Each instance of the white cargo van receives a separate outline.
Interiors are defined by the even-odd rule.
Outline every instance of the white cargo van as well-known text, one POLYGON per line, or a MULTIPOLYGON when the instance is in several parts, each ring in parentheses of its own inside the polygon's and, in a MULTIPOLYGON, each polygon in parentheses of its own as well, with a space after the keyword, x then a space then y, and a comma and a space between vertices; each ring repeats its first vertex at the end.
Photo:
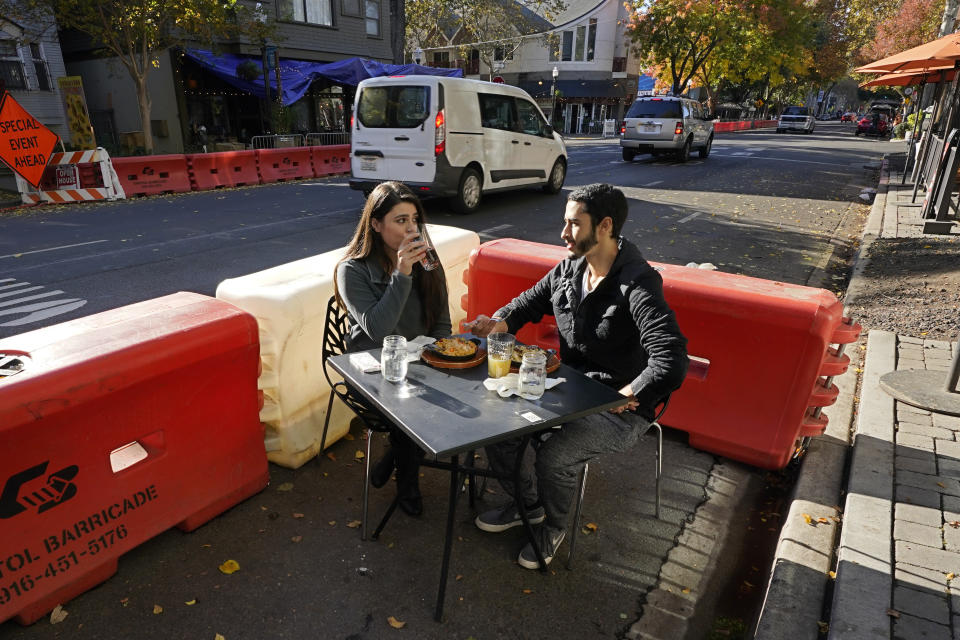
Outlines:
POLYGON ((547 193, 557 193, 562 187, 566 176, 567 154, 563 140, 549 125, 538 107, 526 92, 510 85, 447 77, 413 75, 367 79, 358 86, 351 125, 351 188, 367 192, 383 181, 401 180, 421 195, 451 197, 453 208, 462 213, 469 213, 478 208, 482 193, 540 185, 547 193))

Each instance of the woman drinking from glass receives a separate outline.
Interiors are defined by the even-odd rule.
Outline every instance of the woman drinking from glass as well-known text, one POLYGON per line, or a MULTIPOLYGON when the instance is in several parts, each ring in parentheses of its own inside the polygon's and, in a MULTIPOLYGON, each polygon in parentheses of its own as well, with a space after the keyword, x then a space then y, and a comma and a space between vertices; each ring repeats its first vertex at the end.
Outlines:
MULTIPOLYGON (((355 232, 335 273, 334 283, 337 299, 350 317, 350 333, 347 347, 352 351, 379 347, 387 335, 401 335, 409 340, 421 335, 442 338, 452 334, 445 278, 442 266, 426 270, 422 263, 427 255, 427 245, 421 238, 421 226, 425 224, 423 205, 415 194, 400 182, 386 182, 376 186, 368 197, 355 232)), ((400 509, 411 515, 422 513, 422 501, 418 481, 422 450, 400 431, 395 429, 390 432, 391 447, 371 471, 371 484, 380 488, 388 481, 395 467, 400 509)))

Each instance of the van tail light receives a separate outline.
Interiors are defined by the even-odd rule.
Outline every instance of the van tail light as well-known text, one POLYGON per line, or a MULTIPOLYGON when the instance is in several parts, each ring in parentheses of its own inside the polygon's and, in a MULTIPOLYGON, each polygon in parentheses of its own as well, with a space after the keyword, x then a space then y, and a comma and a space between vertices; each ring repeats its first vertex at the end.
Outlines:
POLYGON ((438 156, 444 152, 446 135, 444 109, 439 110, 435 119, 435 155, 438 156))
POLYGON ((625 134, 625 125, 622 125, 620 131, 621 135, 625 134))
POLYGON ((352 115, 350 117, 350 128, 353 129, 355 124, 355 117, 356 116, 352 115))
POLYGON ((677 121, 675 129, 675 135, 681 135, 683 132, 683 122, 681 121, 677 121))

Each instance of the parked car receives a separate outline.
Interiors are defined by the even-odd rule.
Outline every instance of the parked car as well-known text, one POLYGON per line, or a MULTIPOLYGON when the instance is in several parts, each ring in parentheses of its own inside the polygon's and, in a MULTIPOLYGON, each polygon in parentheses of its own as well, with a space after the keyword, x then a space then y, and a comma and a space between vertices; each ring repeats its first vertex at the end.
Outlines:
POLYGON ((858 114, 854 112, 846 112, 840 118, 841 122, 855 122, 858 114))
POLYGON ((540 185, 548 193, 558 193, 564 184, 567 167, 567 152, 562 137, 553 130, 536 104, 526 92, 512 85, 456 78, 413 75, 373 78, 362 81, 357 88, 351 127, 351 172, 350 187, 368 193, 379 183, 391 180, 404 182, 422 196, 450 197, 454 209, 462 214, 477 210, 483 193, 540 185))
POLYGON ((788 131, 800 131, 807 134, 812 134, 815 128, 815 120, 806 107, 798 106, 789 106, 784 109, 778 121, 776 132, 779 134, 788 131))
POLYGON ((697 148, 700 158, 708 158, 713 142, 713 116, 698 101, 672 96, 644 97, 637 98, 628 110, 621 131, 620 143, 623 161, 630 162, 639 154, 648 153, 656 157, 667 154, 673 155, 679 162, 687 162, 692 150, 697 148))
POLYGON ((892 133, 892 129, 888 114, 879 111, 875 111, 866 115, 858 122, 855 136, 864 135, 872 135, 880 137, 887 137, 892 133))

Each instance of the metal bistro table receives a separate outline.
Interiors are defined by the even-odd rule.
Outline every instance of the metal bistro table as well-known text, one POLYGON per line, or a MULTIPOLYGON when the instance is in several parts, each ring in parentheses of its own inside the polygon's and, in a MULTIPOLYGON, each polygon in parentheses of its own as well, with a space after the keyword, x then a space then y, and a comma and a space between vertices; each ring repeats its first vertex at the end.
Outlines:
MULTIPOLYGON (((422 448, 436 458, 450 457, 451 462, 424 461, 426 465, 450 471, 449 500, 443 558, 434 620, 441 621, 449 566, 460 474, 469 473, 497 477, 492 471, 459 463, 459 455, 499 441, 517 437, 529 438, 534 433, 592 414, 622 405, 627 400, 614 389, 593 380, 563 363, 551 376, 566 378, 565 382, 547 392, 538 400, 526 400, 516 396, 504 398, 482 386, 487 374, 486 362, 474 368, 455 370, 434 368, 421 361, 410 364, 406 380, 401 383, 389 383, 378 373, 364 373, 350 362, 350 353, 328 359, 332 367, 343 376, 346 383, 359 392, 422 448)), ((522 513, 528 536, 533 542, 542 570, 546 567, 532 534, 532 529, 526 515, 522 513)), ((518 474, 522 456, 518 456, 514 476, 518 474)), ((380 349, 369 351, 379 361, 380 349)))

